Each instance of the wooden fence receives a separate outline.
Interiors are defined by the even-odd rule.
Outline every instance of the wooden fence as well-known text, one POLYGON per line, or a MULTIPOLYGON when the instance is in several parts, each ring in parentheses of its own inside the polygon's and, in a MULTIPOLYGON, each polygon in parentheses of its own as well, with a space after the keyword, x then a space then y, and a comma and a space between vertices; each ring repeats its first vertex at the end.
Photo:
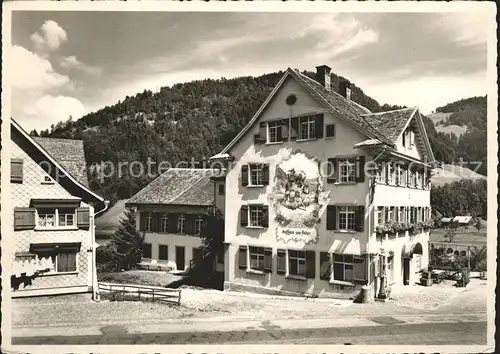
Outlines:
POLYGON ((158 287, 143 285, 117 284, 111 283, 105 283, 99 282, 98 284, 99 292, 101 296, 115 300, 139 299, 164 302, 179 305, 181 301, 181 289, 173 289, 158 287))

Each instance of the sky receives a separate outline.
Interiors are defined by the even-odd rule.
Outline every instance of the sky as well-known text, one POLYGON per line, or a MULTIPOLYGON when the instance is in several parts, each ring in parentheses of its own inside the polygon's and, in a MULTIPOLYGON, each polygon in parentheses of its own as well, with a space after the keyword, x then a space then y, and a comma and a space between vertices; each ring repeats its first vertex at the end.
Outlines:
POLYGON ((13 11, 11 45, 9 53, 12 64, 7 73, 12 90, 12 116, 27 129, 44 129, 71 116, 75 120, 86 114, 148 89, 156 92, 163 86, 208 78, 255 76, 290 68, 314 71, 316 66, 327 64, 337 74, 347 78, 380 103, 420 107, 421 113, 430 114, 435 108, 460 99, 486 94, 487 36, 483 16, 474 12, 446 13, 325 13, 161 12, 13 11))

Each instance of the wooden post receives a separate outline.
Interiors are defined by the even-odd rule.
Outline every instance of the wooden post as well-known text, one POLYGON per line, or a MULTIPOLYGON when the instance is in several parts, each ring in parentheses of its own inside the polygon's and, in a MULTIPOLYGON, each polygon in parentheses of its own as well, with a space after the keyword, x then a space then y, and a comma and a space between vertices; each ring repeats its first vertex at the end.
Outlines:
POLYGON ((181 291, 179 288, 178 292, 179 290, 178 303, 180 306, 181 298, 181 291))

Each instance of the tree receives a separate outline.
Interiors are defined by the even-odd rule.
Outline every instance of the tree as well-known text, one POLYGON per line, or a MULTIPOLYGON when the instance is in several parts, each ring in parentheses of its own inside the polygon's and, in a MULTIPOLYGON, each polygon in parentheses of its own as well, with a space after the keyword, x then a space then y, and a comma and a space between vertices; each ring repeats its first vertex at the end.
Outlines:
POLYGON ((444 236, 447 242, 451 243, 455 240, 457 233, 459 225, 459 223, 455 221, 452 220, 448 226, 447 227, 446 231, 445 236, 444 236))
POLYGON ((222 214, 219 209, 215 207, 210 207, 206 216, 204 216, 204 220, 201 231, 200 236, 202 244, 203 261, 199 268, 200 269, 209 273, 213 271, 213 265, 215 264, 216 256, 223 254, 224 247, 223 243, 224 237, 224 220, 222 214))
POLYGON ((480 218, 476 218, 473 222, 474 227, 478 230, 478 233, 483 227, 483 226, 480 218))
POLYGON ((145 235, 137 230, 136 225, 135 212, 128 207, 125 212, 125 218, 122 219, 119 226, 111 240, 113 247, 113 262, 116 267, 127 270, 134 268, 141 260, 142 256, 142 248, 144 241, 145 235))

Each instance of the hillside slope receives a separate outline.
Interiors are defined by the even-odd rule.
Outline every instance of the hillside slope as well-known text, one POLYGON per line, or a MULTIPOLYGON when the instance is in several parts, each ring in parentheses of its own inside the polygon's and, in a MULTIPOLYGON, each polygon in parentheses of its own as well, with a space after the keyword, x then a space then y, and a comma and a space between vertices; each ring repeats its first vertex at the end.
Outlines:
MULTIPOLYGON (((251 118, 282 76, 284 72, 277 72, 255 77, 243 77, 232 79, 202 80, 162 87, 157 94, 147 90, 132 97, 128 97, 114 105, 89 114, 75 121, 71 120, 61 122, 47 130, 40 132, 42 136, 83 139, 85 143, 85 155, 91 171, 89 178, 91 188, 113 202, 129 198, 157 176, 155 169, 151 175, 140 174, 138 169, 129 164, 136 161, 147 167, 149 158, 157 164, 162 161, 167 161, 173 165, 181 161, 198 161, 216 154, 236 136, 251 118), (95 166, 114 166, 114 171, 107 169, 104 173, 95 166), (124 169, 118 170, 119 163, 128 162, 124 169)), ((461 146, 456 136, 436 131, 433 121, 425 116, 424 121, 436 159, 448 164, 456 161, 459 154, 476 157, 483 154, 483 148, 478 148, 477 140, 483 135, 473 132, 464 134, 460 139, 465 141, 461 146)), ((354 85, 352 89, 352 99, 374 112, 395 109, 400 107, 385 104, 381 105, 354 85)), ((342 77, 332 73, 332 89, 337 90, 342 77)), ((478 102, 472 101, 458 106, 471 107, 478 102)), ((313 77, 314 73, 306 72, 306 75, 313 77)))

